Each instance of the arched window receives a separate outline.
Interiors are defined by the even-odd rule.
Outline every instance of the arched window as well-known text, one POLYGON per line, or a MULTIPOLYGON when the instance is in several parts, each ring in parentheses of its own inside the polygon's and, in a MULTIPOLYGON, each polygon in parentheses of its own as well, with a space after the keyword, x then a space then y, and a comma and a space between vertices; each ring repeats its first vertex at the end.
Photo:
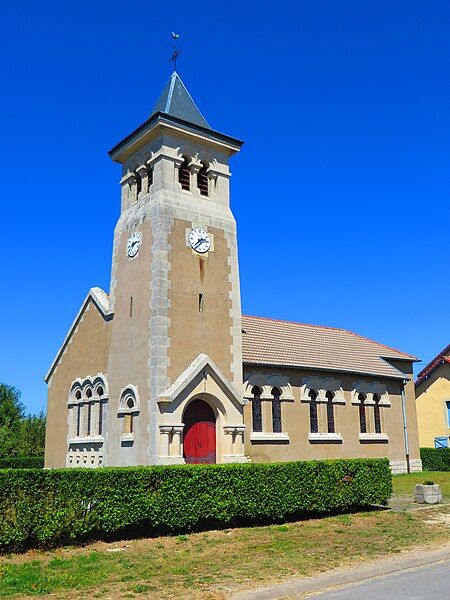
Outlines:
POLYGON ((380 433, 382 432, 381 425, 381 419, 379 401, 380 403, 380 396, 376 394, 374 394, 373 399, 375 404, 374 405, 374 421, 375 433, 380 433))
POLYGON ((130 412, 127 412, 124 417, 124 434, 126 435, 133 434, 134 430, 133 429, 133 413, 131 412, 135 406, 133 398, 129 396, 126 401, 125 406, 130 412))
POLYGON ((179 182, 181 185, 182 189, 190 191, 190 179, 189 158, 184 156, 183 161, 179 167, 179 182))
POLYGON ((98 434, 99 436, 103 435, 103 403, 101 399, 104 393, 104 389, 101 385, 97 387, 97 395, 98 395, 100 399, 98 409, 98 434))
POLYGON ((207 173, 208 167, 206 163, 202 163, 203 166, 202 166, 197 175, 197 186, 200 191, 200 195, 208 196, 208 177, 207 173))
POLYGON ((261 397, 261 391, 259 387, 256 386, 252 388, 252 396, 253 394, 252 403, 252 428, 254 432, 262 432, 262 411, 261 400, 260 395, 261 397))
POLYGON ((76 437, 80 437, 81 435, 81 420, 82 412, 81 414, 82 404, 78 403, 76 407, 76 437))
POLYGON ((326 392, 327 406, 327 423, 328 433, 335 433, 335 428, 334 407, 333 402, 334 394, 329 391, 326 392))
POLYGON ((141 174, 136 170, 135 169, 134 173, 136 180, 136 199, 138 199, 140 194, 142 190, 142 181, 141 174))
POLYGON ((365 404, 365 398, 366 400, 365 394, 361 393, 358 394, 359 406, 359 411, 360 429, 360 433, 367 433, 367 428, 365 404))
MULTIPOLYGON (((86 435, 89 436, 91 435, 92 409, 92 405, 91 402, 87 402, 87 416, 86 431, 86 435)), ((86 392, 86 397, 90 400, 92 397, 92 391, 93 390, 89 389, 86 392)))
POLYGON ((276 387, 272 389, 272 394, 273 398, 272 403, 272 417, 273 433, 282 433, 282 427, 281 404, 281 399, 280 401, 281 391, 276 387))
POLYGON ((318 433, 318 418, 317 397, 317 393, 313 390, 309 390, 310 406, 310 433, 318 433))

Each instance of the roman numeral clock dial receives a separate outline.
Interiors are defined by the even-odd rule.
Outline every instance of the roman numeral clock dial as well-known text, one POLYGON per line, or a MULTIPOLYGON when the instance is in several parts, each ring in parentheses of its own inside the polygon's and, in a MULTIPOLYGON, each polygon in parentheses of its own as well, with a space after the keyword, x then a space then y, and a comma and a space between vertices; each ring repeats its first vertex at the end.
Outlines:
POLYGON ((192 249, 197 252, 201 254, 208 252, 211 246, 211 241, 209 236, 207 232, 200 228, 195 228, 190 231, 189 236, 189 242, 192 249))

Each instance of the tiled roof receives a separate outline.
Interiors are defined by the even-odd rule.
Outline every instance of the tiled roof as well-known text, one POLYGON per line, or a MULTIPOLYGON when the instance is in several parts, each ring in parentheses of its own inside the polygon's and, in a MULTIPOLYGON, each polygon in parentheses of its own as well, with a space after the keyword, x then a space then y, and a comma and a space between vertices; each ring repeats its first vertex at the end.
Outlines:
POLYGON ((387 362, 384 358, 417 361, 415 357, 391 348, 343 329, 297 323, 250 316, 242 316, 243 337, 243 363, 250 364, 288 366, 365 374, 395 378, 405 378, 404 374, 387 362))
POLYGON ((210 128, 182 81, 177 72, 173 73, 162 92, 151 113, 152 117, 156 112, 161 112, 183 120, 203 127, 210 128))
POLYGON ((427 364, 421 372, 419 372, 415 385, 417 387, 420 383, 430 375, 433 370, 443 363, 450 363, 450 345, 448 345, 427 364))

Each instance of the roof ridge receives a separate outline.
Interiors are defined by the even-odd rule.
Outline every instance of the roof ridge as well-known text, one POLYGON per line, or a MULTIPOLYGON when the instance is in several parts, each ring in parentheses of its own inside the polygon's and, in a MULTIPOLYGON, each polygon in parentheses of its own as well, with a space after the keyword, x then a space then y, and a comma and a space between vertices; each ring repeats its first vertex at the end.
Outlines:
POLYGON ((369 338, 356 333, 350 330, 342 328, 323 325, 319 325, 307 323, 301 323, 299 322, 273 318, 269 317, 264 317, 248 315, 242 315, 243 317, 247 317, 257 319, 283 323, 324 329, 344 332, 364 340, 385 348, 409 358, 415 359, 417 360, 415 356, 406 353, 376 341, 369 338))
POLYGON ((435 367, 439 365, 440 361, 446 358, 446 353, 450 351, 450 344, 449 344, 428 362, 426 366, 419 372, 417 376, 416 385, 418 385, 424 379, 433 371, 435 367))

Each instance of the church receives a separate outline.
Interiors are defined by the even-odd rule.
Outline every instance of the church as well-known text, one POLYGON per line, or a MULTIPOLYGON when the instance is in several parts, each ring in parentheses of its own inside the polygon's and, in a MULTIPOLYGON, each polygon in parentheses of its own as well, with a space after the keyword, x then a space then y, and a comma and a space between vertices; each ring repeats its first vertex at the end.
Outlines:
POLYGON ((346 330, 243 315, 241 309, 236 223, 230 208, 230 159, 242 149, 243 141, 214 130, 205 119, 175 70, 153 109, 150 117, 109 152, 111 159, 121 165, 121 210, 114 234, 109 294, 96 286, 89 291, 45 378, 48 388, 48 403, 45 465, 49 468, 201 463, 262 462, 363 457, 388 457, 393 471, 421 470, 413 377, 414 357, 346 330))

